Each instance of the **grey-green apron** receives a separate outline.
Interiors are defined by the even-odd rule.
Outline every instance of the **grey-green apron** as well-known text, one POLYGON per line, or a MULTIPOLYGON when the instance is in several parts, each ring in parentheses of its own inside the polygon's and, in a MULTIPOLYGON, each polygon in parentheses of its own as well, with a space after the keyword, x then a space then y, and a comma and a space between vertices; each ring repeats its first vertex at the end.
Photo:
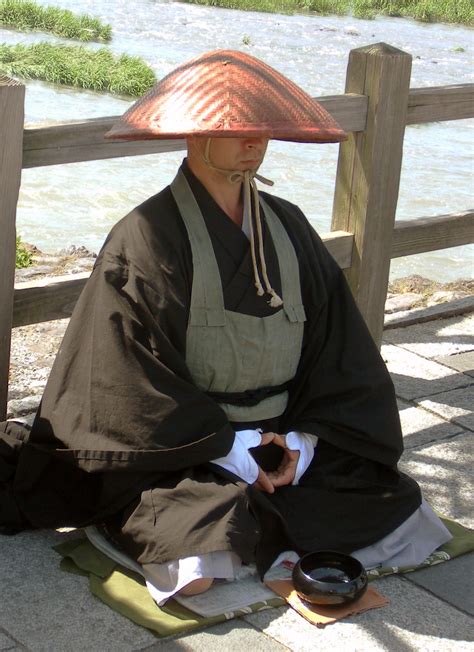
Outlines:
MULTIPOLYGON (((279 264, 282 287, 283 308, 271 316, 263 317, 249 316, 225 309, 221 279, 211 240, 201 211, 183 173, 179 171, 170 187, 186 227, 191 246, 193 263, 193 280, 186 346, 186 362, 194 382, 203 392, 236 393, 282 385, 295 376, 301 353, 304 325, 306 319, 301 293, 298 262, 294 248, 288 235, 274 211, 260 198, 279 264)), ((287 405, 289 392, 283 391, 263 398, 257 405, 248 406, 219 403, 230 421, 245 422, 264 420, 282 415, 287 405)))

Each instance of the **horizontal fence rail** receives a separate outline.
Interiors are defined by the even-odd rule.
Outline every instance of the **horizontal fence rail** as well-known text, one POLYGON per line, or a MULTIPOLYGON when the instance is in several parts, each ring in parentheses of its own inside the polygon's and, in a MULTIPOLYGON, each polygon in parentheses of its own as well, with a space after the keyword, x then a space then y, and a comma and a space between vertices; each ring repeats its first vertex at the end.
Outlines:
POLYGON ((395 258, 474 243, 474 210, 450 214, 418 218, 411 220, 396 220, 392 241, 391 258, 395 258))
MULTIPOLYGON (((120 117, 119 116, 30 127, 24 129, 23 151, 23 168, 28 168, 129 156, 143 155, 181 150, 185 149, 185 142, 181 140, 165 140, 118 142, 104 141, 104 135, 120 117)), ((433 87, 410 89, 407 116, 407 124, 412 124, 460 119, 474 117, 474 83, 441 87, 433 87)), ((368 99, 366 95, 350 94, 315 97, 347 132, 359 132, 365 130, 368 99)))
POLYGON ((64 276, 50 277, 18 284, 15 286, 13 308, 13 327, 17 327, 47 321, 66 318, 70 316, 77 300, 90 275, 86 272, 64 276))
MULTIPOLYGON (((41 279, 22 283, 15 285, 13 316, 13 328, 41 322, 69 317, 78 298, 89 276, 89 272, 41 279)), ((396 221, 393 236, 391 258, 395 258, 468 244, 474 242, 474 209, 464 212, 406 220, 396 221)), ((340 231, 335 231, 321 235, 326 247, 342 269, 347 269, 351 266, 352 252, 354 238, 352 234, 340 231)))
POLYGON ((410 89, 408 101, 407 125, 452 120, 465 119, 474 117, 474 84, 460 84, 447 86, 419 88, 410 89))
MULTIPOLYGON (((69 317, 80 294, 89 276, 88 272, 47 278, 16 284, 14 293, 13 316, 13 328, 41 322, 69 317)), ((335 231, 321 236, 327 248, 343 269, 350 268, 353 244, 353 234, 335 231)))
MULTIPOLYGON (((23 167, 28 168, 85 161, 185 150, 185 140, 167 140, 116 142, 104 140, 104 135, 119 117, 102 118, 25 128, 23 142, 23 167)), ((395 222, 390 258, 400 257, 472 243, 474 239, 474 209, 462 212, 395 222)), ((20 283, 15 286, 13 313, 13 327, 69 317, 90 274, 84 273, 20 283)), ((406 123, 411 124, 474 117, 474 84, 410 89, 406 123)), ((316 98, 333 116, 348 133, 364 131, 366 124, 368 99, 366 95, 348 94, 316 98)), ((321 236, 326 246, 342 269, 349 269, 351 265, 354 240, 353 234, 342 231, 335 231, 321 236)))

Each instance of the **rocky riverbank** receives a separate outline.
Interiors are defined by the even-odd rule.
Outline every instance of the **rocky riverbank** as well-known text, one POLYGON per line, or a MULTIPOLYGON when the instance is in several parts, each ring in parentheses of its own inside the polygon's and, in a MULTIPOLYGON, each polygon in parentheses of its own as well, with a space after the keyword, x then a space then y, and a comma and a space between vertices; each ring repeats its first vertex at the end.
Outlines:
POLYGON ((34 245, 27 243, 22 243, 25 249, 32 254, 32 265, 28 267, 16 270, 15 277, 15 283, 21 283, 46 277, 69 274, 73 274, 91 271, 97 254, 90 251, 84 247, 73 245, 56 253, 45 253, 41 251, 34 245))
MULTIPOLYGON (((9 387, 8 417, 25 417, 30 420, 39 403, 44 387, 69 320, 64 319, 21 327, 13 329, 9 387)), ((385 309, 388 319, 400 314, 413 313, 421 308, 468 299, 474 297, 474 280, 465 279, 443 284, 418 276, 412 276, 396 280, 390 284, 385 309)), ((72 246, 55 254, 47 254, 28 244, 33 254, 33 266, 16 271, 16 283, 24 283, 48 277, 86 272, 92 269, 96 254, 81 246, 72 246)))

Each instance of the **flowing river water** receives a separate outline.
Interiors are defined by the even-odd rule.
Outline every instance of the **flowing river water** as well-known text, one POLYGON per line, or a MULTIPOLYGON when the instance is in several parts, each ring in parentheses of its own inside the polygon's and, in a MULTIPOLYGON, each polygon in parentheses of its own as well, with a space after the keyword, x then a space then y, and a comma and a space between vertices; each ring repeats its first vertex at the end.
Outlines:
MULTIPOLYGON (((472 29, 458 26, 422 24, 411 20, 383 18, 369 21, 346 17, 303 15, 286 15, 244 12, 155 0, 48 0, 42 4, 53 4, 79 12, 87 12, 112 24, 114 36, 110 46, 114 52, 142 56, 161 78, 178 64, 204 51, 220 48, 243 50, 262 59, 288 76, 313 96, 338 94, 344 91, 347 60, 351 49, 382 41, 402 49, 413 56, 411 87, 436 86, 472 81, 474 41, 472 29)), ((23 171, 17 217, 18 231, 25 240, 50 253, 76 243, 97 251, 113 224, 136 205, 171 181, 184 152, 28 169, 23 171)), ((406 132, 397 219, 408 219, 464 210, 473 206, 474 119, 407 127, 406 132)), ((275 181, 273 192, 299 204, 317 230, 322 233, 329 231, 337 160, 337 145, 301 145, 271 142, 261 173, 275 181)), ((128 98, 55 86, 37 81, 27 81, 26 86, 26 120, 28 124, 48 121, 80 119, 121 114, 131 104, 128 98)), ((393 260, 391 278, 417 273, 441 282, 474 275, 474 246, 470 245, 393 260)), ((31 43, 43 40, 70 43, 42 33, 26 34, 0 28, 0 43, 31 43)), ((98 44, 86 44, 90 48, 102 47, 98 44)))

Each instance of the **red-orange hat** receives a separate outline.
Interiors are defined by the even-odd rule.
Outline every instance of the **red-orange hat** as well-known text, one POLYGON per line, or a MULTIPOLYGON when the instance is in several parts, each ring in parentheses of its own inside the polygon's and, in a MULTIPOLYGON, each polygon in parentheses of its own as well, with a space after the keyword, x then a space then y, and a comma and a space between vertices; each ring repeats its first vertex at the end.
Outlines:
POLYGON ((301 142, 338 142, 346 138, 346 134, 327 111, 320 104, 287 78, 260 60, 242 52, 229 50, 218 50, 203 54, 179 66, 165 77, 130 107, 106 135, 106 138, 128 140, 171 139, 192 136, 215 137, 256 137, 301 142))

